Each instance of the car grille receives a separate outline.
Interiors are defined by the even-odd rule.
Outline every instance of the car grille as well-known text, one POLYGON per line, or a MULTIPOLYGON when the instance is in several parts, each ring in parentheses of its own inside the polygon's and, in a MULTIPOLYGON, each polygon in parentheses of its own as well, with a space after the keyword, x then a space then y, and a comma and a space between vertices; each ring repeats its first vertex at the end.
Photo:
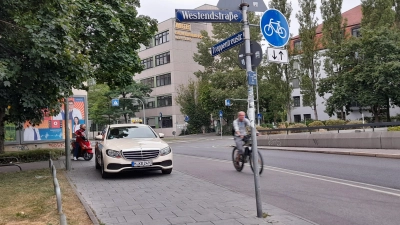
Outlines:
POLYGON ((139 151, 123 151, 123 155, 126 159, 133 160, 146 160, 158 157, 159 153, 159 150, 141 150, 143 151, 137 150, 139 151))

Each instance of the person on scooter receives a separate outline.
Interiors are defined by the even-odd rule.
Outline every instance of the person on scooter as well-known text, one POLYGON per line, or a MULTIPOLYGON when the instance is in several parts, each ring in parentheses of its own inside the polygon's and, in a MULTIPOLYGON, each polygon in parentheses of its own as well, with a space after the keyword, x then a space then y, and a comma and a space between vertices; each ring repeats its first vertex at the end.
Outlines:
POLYGON ((76 161, 79 154, 80 148, 80 143, 86 140, 87 140, 85 135, 86 126, 85 124, 81 124, 80 127, 80 129, 75 132, 76 137, 75 146, 73 154, 73 160, 75 160, 76 161))

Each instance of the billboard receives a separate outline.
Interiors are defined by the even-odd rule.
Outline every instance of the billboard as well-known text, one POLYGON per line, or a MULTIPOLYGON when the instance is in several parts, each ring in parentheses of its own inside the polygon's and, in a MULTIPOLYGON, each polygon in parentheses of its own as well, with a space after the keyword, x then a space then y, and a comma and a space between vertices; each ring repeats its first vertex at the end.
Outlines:
MULTIPOLYGON (((50 116, 46 111, 44 119, 41 124, 34 126, 30 125, 28 120, 23 125, 22 137, 22 141, 26 142, 49 141, 60 141, 65 139, 65 121, 65 117, 64 104, 62 104, 61 109, 59 114, 54 116, 50 116)), ((75 96, 68 99, 69 112, 68 113, 69 117, 69 121, 67 123, 70 129, 70 137, 75 137, 74 132, 79 129, 80 124, 85 123, 87 114, 86 99, 87 98, 75 96)))

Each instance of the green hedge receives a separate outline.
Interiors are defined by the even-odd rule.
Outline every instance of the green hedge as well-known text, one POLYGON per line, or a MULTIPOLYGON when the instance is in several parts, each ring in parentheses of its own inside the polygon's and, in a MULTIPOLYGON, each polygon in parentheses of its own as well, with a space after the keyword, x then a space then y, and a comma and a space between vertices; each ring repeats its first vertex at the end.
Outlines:
MULTIPOLYGON (((49 160, 50 155, 52 159, 57 159, 61 156, 65 156, 65 150, 61 149, 37 149, 35 150, 18 151, 12 152, 5 152, 4 154, 0 154, 0 158, 5 157, 14 157, 18 158, 21 163, 25 163, 43 161, 49 160)), ((2 162, 0 161, 0 163, 4 163, 2 162)))
POLYGON ((400 126, 396 126, 394 127, 388 127, 388 131, 400 131, 400 126))

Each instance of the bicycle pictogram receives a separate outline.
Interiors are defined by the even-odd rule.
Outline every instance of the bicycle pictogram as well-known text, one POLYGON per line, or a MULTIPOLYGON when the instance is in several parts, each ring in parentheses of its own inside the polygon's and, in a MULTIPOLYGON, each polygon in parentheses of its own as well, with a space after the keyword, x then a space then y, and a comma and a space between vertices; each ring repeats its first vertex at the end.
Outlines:
POLYGON ((269 36, 273 36, 272 35, 274 32, 278 34, 282 39, 286 38, 287 33, 286 29, 281 26, 280 23, 282 22, 279 22, 281 21, 273 22, 273 18, 271 18, 269 24, 268 23, 265 27, 264 25, 264 31, 265 35, 269 36))

